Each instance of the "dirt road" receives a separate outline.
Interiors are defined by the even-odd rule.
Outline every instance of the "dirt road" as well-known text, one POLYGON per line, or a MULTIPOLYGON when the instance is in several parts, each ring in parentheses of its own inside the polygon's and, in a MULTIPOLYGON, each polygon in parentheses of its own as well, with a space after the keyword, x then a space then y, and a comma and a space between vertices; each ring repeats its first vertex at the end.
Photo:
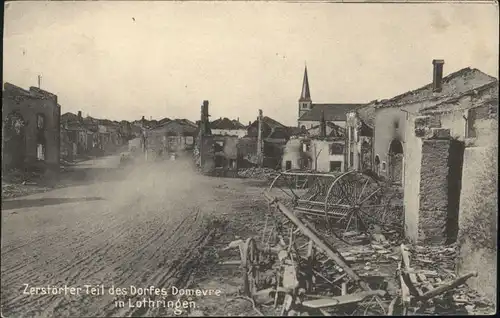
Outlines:
POLYGON ((74 174, 80 176, 75 184, 48 192, 2 202, 1 299, 2 313, 4 317, 97 316, 121 316, 166 315, 166 308, 118 308, 114 300, 121 299, 126 301, 128 297, 109 295, 108 288, 112 286, 123 288, 154 286, 160 288, 183 287, 200 259, 200 247, 207 243, 218 229, 206 219, 216 210, 224 209, 223 198, 219 198, 215 190, 222 181, 197 175, 193 170, 190 158, 170 161, 120 170, 114 169, 119 160, 87 164, 86 168, 74 174), (30 287, 78 287, 83 288, 78 295, 63 295, 24 294, 26 283, 30 287), (105 295, 89 295, 84 285, 105 286, 105 295))

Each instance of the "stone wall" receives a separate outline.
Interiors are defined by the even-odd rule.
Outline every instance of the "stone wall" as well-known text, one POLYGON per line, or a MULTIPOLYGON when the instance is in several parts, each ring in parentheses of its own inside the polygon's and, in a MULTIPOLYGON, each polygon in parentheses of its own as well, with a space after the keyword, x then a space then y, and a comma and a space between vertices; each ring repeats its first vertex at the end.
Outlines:
POLYGON ((406 235, 411 241, 422 244, 441 245, 448 244, 456 240, 458 219, 457 214, 460 196, 463 149, 463 143, 452 139, 449 129, 439 128, 440 123, 438 118, 429 116, 412 117, 408 125, 412 127, 414 131, 407 131, 407 151, 405 165, 405 194, 404 198, 405 204, 405 229, 406 235))
POLYGON ((480 131, 478 140, 469 141, 464 155, 464 166, 462 178, 462 188, 460 202, 458 243, 459 249, 459 257, 457 263, 457 270, 459 275, 473 271, 478 271, 478 277, 469 279, 467 284, 482 293, 495 303, 497 292, 497 231, 498 195, 497 197, 498 183, 497 179, 498 171, 498 119, 490 119, 475 124, 480 131))
POLYGON ((423 140, 420 179, 420 193, 418 229, 418 235, 417 242, 427 244, 445 244, 447 237, 448 197, 448 188, 447 181, 449 173, 449 169, 448 165, 450 157, 449 155, 451 142, 450 140, 423 140))

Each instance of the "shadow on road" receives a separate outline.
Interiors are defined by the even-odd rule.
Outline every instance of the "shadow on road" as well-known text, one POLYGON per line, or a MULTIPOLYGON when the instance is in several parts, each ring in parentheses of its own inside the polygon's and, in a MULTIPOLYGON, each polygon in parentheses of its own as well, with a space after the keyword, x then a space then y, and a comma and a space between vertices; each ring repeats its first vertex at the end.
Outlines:
POLYGON ((92 201, 105 200, 101 197, 83 197, 81 198, 52 198, 32 199, 6 200, 2 201, 1 208, 2 206, 2 210, 7 210, 25 208, 46 206, 51 205, 55 205, 67 203, 83 202, 92 201))

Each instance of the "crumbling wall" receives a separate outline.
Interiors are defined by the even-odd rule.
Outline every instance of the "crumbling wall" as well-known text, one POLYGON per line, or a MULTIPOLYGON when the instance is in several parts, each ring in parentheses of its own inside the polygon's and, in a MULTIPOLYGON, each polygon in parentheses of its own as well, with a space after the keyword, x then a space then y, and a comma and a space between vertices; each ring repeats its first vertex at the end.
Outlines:
POLYGON ((449 154, 451 142, 450 140, 434 140, 423 140, 422 147, 422 156, 420 178, 420 201, 418 227, 418 242, 426 244, 446 244, 447 236, 448 198, 448 190, 447 181, 449 173, 449 167, 448 162, 450 158, 449 154))
POLYGON ((289 169, 294 170, 300 169, 300 164, 302 156, 301 155, 301 149, 302 145, 301 140, 302 139, 294 138, 289 140, 285 146, 282 161, 281 167, 284 172, 287 168, 287 161, 289 161, 290 165, 289 169))
MULTIPOLYGON (((21 115, 25 123, 24 132, 24 144, 18 144, 19 148, 24 148, 23 154, 24 158, 24 165, 28 167, 37 163, 37 145, 42 138, 45 148, 44 160, 45 167, 57 172, 59 170, 60 150, 60 107, 57 102, 57 96, 31 87, 29 92, 6 82, 2 100, 2 125, 5 125, 8 117, 13 113, 17 113, 21 115), (37 124, 37 116, 42 114, 44 123, 43 134, 39 134, 39 130, 37 124)), ((4 162, 2 166, 8 169, 14 162, 4 162)), ((14 157, 7 155, 3 159, 10 160, 14 157)))
POLYGON ((360 140, 360 152, 361 170, 372 170, 372 162, 373 158, 372 149, 373 145, 372 144, 373 138, 369 137, 361 137, 360 140))
POLYGON ((498 185, 497 177, 498 173, 497 159, 498 147, 498 120, 495 118, 476 123, 479 138, 473 141, 469 140, 464 155, 464 167, 462 177, 462 188, 460 202, 458 243, 459 255, 457 262, 457 270, 459 275, 472 271, 478 271, 478 277, 467 280, 469 285, 489 298, 492 302, 496 303, 497 287, 497 227, 498 199, 497 195, 498 185))
POLYGON ((206 136, 201 136, 200 143, 201 141, 200 154, 200 169, 203 174, 212 174, 215 169, 215 160, 214 141, 213 136, 210 135, 206 136))
POLYGON ((404 204, 405 208, 405 234, 412 242, 435 245, 443 245, 453 242, 456 237, 458 219, 456 212, 459 200, 463 151, 463 147, 460 142, 455 141, 451 138, 449 129, 440 128, 439 118, 432 116, 412 116, 409 120, 407 132, 407 139, 405 165, 404 204))

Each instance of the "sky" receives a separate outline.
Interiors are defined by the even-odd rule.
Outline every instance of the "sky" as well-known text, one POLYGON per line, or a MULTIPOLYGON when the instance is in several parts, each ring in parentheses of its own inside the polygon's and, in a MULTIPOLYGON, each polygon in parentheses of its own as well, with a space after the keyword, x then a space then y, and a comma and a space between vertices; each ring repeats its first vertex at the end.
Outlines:
POLYGON ((444 75, 466 67, 473 67, 498 78, 498 6, 493 4, 359 4, 321 3, 235 2, 191 2, 103 1, 53 2, 23 1, 5 4, 3 67, 3 80, 25 88, 38 85, 37 75, 42 74, 41 88, 57 94, 63 113, 81 110, 84 115, 115 120, 136 120, 142 117, 160 119, 166 117, 199 120, 202 100, 210 100, 209 110, 212 120, 222 117, 239 118, 242 123, 255 120, 259 111, 287 125, 297 125, 298 101, 306 62, 313 103, 361 103, 388 98, 432 82, 432 59, 445 59, 444 75))

